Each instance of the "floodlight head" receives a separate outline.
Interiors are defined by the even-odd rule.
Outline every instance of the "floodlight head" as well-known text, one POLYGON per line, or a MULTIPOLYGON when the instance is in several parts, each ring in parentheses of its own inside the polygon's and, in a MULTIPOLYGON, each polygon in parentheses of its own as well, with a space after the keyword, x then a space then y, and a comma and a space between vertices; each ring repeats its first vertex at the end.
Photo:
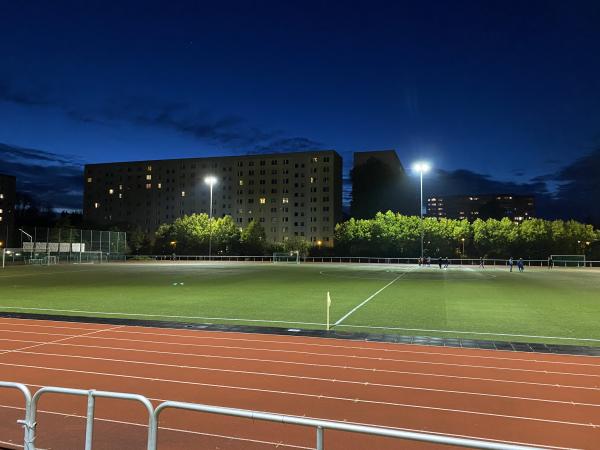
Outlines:
POLYGON ((417 172, 424 173, 428 172, 431 168, 429 163, 421 161, 413 164, 413 170, 417 172))
POLYGON ((214 176, 207 176, 204 178, 204 182, 208 185, 212 186, 212 185, 216 184, 217 180, 218 179, 214 176))

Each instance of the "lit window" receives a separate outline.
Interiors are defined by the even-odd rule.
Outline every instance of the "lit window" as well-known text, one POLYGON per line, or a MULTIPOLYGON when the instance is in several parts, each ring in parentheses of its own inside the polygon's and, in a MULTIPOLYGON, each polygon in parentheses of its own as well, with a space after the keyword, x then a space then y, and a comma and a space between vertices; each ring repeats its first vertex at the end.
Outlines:
POLYGON ((146 176, 146 180, 150 180, 152 179, 152 175, 151 174, 147 174, 146 176))
POLYGON ((185 191, 182 191, 181 193, 181 197, 185 197, 186 193, 185 195, 185 191))
POLYGON ((147 167, 147 171, 152 171, 152 166, 150 165, 148 166, 147 167))
POLYGON ((3 218, 2 220, 2 216, 0 216, 0 222, 2 222, 3 218))
POLYGON ((289 203, 289 198, 284 197, 282 200, 282 203, 286 204, 289 203))
POLYGON ((4 199, 4 194, 0 193, 0 199, 4 199))
POLYGON ((314 183, 315 182, 315 178, 314 177, 310 177, 310 183, 314 183))
POLYGON ((3 212, 3 209, 0 208, 0 214, 4 213, 3 212))
POLYGON ((145 186, 145 187, 147 190, 151 189, 151 183, 147 183, 145 186))
POLYGON ((119 193, 119 197, 121 200, 122 196, 122 193, 119 193))
POLYGON ((239 180, 239 185, 242 186, 244 185, 244 183, 242 179, 239 180))
POLYGON ((112 194, 110 195, 114 194, 114 189, 110 188, 112 189, 109 189, 109 194, 112 194))
POLYGON ((119 185, 119 190, 123 190, 123 185, 119 185))
POLYGON ((263 197, 259 199, 260 204, 265 204, 266 202, 266 198, 263 197))
POLYGON ((318 157, 313 157, 312 160, 313 163, 317 163, 318 161, 318 157))
POLYGON ((158 183, 157 186, 158 189, 161 189, 162 188, 162 184, 160 183, 158 183))
POLYGON ((88 177, 87 180, 88 183, 92 183, 92 177, 88 177))
POLYGON ((94 203, 94 208, 97 208, 95 209, 99 208, 100 204, 97 202, 94 203))

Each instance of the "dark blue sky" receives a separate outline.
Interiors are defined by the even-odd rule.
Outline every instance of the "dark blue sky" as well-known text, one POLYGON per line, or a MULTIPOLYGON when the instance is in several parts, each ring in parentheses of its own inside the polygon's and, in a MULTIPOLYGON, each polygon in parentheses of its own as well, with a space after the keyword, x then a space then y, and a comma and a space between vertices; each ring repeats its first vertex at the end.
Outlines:
POLYGON ((565 181, 559 174, 592 155, 600 144, 600 1, 301 2, 3 2, 0 6, 0 144, 0 171, 17 173, 31 189, 43 185, 41 178, 25 180, 24 163, 55 166, 55 174, 68 174, 61 192, 63 206, 75 207, 78 187, 69 188, 79 163, 246 153, 258 151, 323 148, 336 148, 350 165, 352 150, 395 148, 404 164, 427 157, 443 175, 463 173, 477 181, 517 190, 554 190, 565 181), (17 148, 40 151, 33 160, 17 148))

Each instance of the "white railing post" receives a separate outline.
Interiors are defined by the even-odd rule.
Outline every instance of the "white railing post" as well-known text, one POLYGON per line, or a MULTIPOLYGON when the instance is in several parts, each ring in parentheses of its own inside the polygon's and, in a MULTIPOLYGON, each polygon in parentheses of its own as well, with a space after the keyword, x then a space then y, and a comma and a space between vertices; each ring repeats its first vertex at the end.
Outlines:
POLYGON ((324 450, 324 430, 322 426, 319 426, 315 429, 317 430, 316 439, 317 439, 316 444, 316 450, 324 450))
POLYGON ((95 400, 94 391, 91 389, 88 393, 87 403, 86 424, 85 446, 85 450, 92 450, 93 438, 94 417, 95 409, 95 400))
POLYGON ((21 420, 17 420, 17 423, 23 426, 24 430, 24 450, 35 450, 33 446, 32 429, 32 423, 30 415, 31 413, 31 404, 32 398, 29 388, 23 384, 11 382, 0 382, 0 388, 17 389, 23 394, 25 401, 25 418, 21 420))

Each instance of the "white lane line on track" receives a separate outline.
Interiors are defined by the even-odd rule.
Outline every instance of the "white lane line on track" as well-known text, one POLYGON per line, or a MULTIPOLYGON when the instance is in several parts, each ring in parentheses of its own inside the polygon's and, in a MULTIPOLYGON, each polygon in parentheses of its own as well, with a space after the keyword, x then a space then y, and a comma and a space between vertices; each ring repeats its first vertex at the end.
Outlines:
MULTIPOLYGON (((561 361, 553 361, 545 359, 537 359, 539 354, 527 352, 533 358, 516 358, 496 356, 473 355, 434 351, 402 350, 395 348, 389 348, 389 345, 407 347, 414 347, 414 345, 387 343, 369 342, 374 345, 380 345, 381 348, 373 346, 345 345, 349 342, 365 342, 361 340, 344 341, 342 346, 331 344, 320 344, 313 342, 297 342, 286 339, 278 340, 252 339, 251 334, 240 338, 214 336, 213 332, 202 330, 192 330, 173 328, 162 328, 158 330, 183 332, 186 334, 173 334, 165 332, 138 331, 138 327, 149 331, 157 328, 146 327, 122 326, 124 327, 113 331, 114 333, 147 335, 152 336, 166 336, 187 339, 256 342, 280 345, 301 346, 311 346, 316 347, 372 351, 391 353, 402 353, 426 355, 434 355, 463 358, 471 358, 512 361, 520 361, 536 363, 583 366, 600 367, 600 361, 594 364, 577 362, 561 361)), ((19 324, 20 328, 25 326, 42 328, 93 330, 88 328, 67 327, 50 325, 24 324, 19 324)), ((544 356, 560 358, 564 357, 576 359, 580 359, 582 355, 558 354, 549 353, 544 356)), ((331 341, 333 338, 326 338, 306 336, 302 336, 303 339, 331 341)), ((444 347, 450 350, 455 350, 465 352, 473 349, 454 347, 444 347)), ((474 349, 490 352, 508 352, 503 350, 474 349)), ((13 324, 9 322, 4 322, 0 320, 0 326, 13 324)), ((283 335, 279 337, 297 339, 297 336, 287 336, 283 335)), ((508 351, 509 354, 520 354, 524 352, 514 351, 508 351)), ((583 356, 589 358, 597 358, 595 356, 583 356)), ((9 332, 15 330, 0 330, 9 332)), ((0 338, 0 341, 5 340, 12 340, 0 338)), ((17 320, 27 320, 25 319, 13 319, 17 320)))
MULTIPOLYGON (((431 434, 464 438, 485 440, 491 442, 500 442, 518 445, 529 446, 538 446, 541 444, 536 444, 517 441, 503 441, 495 439, 490 439, 474 436, 449 433, 443 433, 427 430, 426 432, 431 434)), ((216 435, 189 430, 158 426, 160 430, 163 430, 201 435, 228 438, 226 439, 247 440, 243 438, 238 438, 231 436, 216 435)), ((423 432, 423 429, 400 428, 388 427, 370 423, 366 423, 347 421, 345 423, 364 426, 372 426, 390 429, 415 432, 423 432)), ((147 428, 147 423, 124 422, 112 419, 99 418, 95 418, 95 420, 142 427, 147 428)), ((49 411, 39 410, 40 413, 52 414, 83 419, 85 419, 85 416, 49 411)), ((569 447, 567 448, 563 447, 544 445, 544 448, 555 450, 584 450, 579 448, 569 447)), ((14 409, 24 411, 24 408, 10 405, 0 405, 0 408, 14 409)), ((313 447, 301 447, 292 445, 291 448, 298 448, 302 449, 313 450, 313 447)), ((302 416, 308 419, 323 420, 323 418, 306 416, 302 416)), ((279 444, 280 447, 291 447, 289 444, 279 444)), ((148 398, 153 401, 164 402, 164 400, 148 398)), ((327 420, 336 420, 334 419, 324 419, 327 420)), ((279 443, 272 443, 276 445, 279 443)))
MULTIPOLYGON (((513 367, 483 366, 479 365, 428 361, 417 361, 409 359, 387 358, 367 356, 350 355, 334 353, 322 353, 293 350, 276 349, 268 348, 244 347, 225 345, 195 344, 186 342, 154 341, 138 339, 128 339, 99 336, 93 336, 93 339, 133 342, 140 342, 144 343, 188 347, 211 348, 264 352, 281 353, 286 353, 300 355, 319 356, 333 358, 345 358, 354 360, 361 359, 373 361, 382 361, 395 363, 412 364, 421 364, 454 367, 465 367, 477 369, 496 370, 502 370, 516 372, 539 373, 550 375, 564 375, 585 377, 600 378, 600 374, 595 374, 568 372, 545 370, 525 369, 513 367)), ((86 338, 90 335, 112 330, 110 328, 65 338, 64 340, 75 338, 86 338)), ((38 334, 60 336, 56 334, 22 331, 4 330, 15 333, 38 334)), ((40 345, 60 343, 62 340, 41 343, 40 345)))
MULTIPOLYGON (((236 350, 266 352, 283 353, 313 356, 339 358, 348 358, 354 360, 361 360, 382 361, 396 363, 423 365, 431 365, 455 367, 464 367, 480 369, 547 374, 554 375, 564 375, 600 378, 600 374, 593 374, 553 371, 518 368, 453 363, 426 361, 418 361, 406 359, 375 357, 327 353, 310 352, 306 351, 262 348, 218 345, 161 341, 129 339, 99 336, 92 336, 96 340, 106 340, 147 343, 175 346, 228 349, 236 350)), ((64 340, 75 338, 87 338, 89 335, 112 330, 106 329, 75 336, 70 336, 64 340)), ((21 332, 9 330, 9 332, 32 334, 53 335, 50 333, 21 332)), ((46 342, 38 345, 50 344, 56 342, 46 342)))
POLYGON ((593 387, 546 383, 521 381, 476 377, 420 372, 405 371, 385 369, 377 369, 370 367, 347 366, 328 364, 318 364, 303 362, 296 362, 292 361, 241 357, 187 353, 168 351, 149 350, 130 348, 98 346, 64 343, 59 343, 55 345, 83 348, 91 348, 131 352, 172 355, 199 358, 255 362, 307 367, 328 368, 366 372, 370 374, 389 374, 444 378, 462 380, 479 381, 495 383, 516 384, 530 386, 538 386, 549 387, 553 389, 558 388, 592 391, 600 391, 600 387, 593 387))
POLYGON ((3 366, 24 368, 60 372, 75 373, 88 375, 101 376, 167 383, 231 390, 257 392, 286 396, 290 396, 322 399, 360 404, 378 405, 434 411, 445 413, 450 413, 481 416, 488 417, 497 417, 505 419, 529 421, 558 424, 562 425, 597 429, 600 424, 563 421, 522 416, 499 414, 465 410, 389 402, 369 400, 363 400, 352 398, 300 393, 296 392, 244 387, 187 381, 166 379, 155 377, 146 377, 122 374, 71 369, 51 368, 43 366, 39 366, 20 364, 0 363, 3 366))
POLYGON ((391 281, 371 295, 343 316, 337 321, 332 326, 335 327, 342 323, 346 319, 359 309, 372 300, 376 296, 388 287, 390 286, 400 279, 405 276, 413 270, 408 271, 403 273, 399 275, 391 281))
MULTIPOLYGON (((326 323, 259 319, 233 318, 196 316, 153 314, 114 312, 79 310, 40 308, 9 306, 4 306, 0 305, 0 310, 8 309, 22 311, 32 311, 63 312, 112 316, 152 318, 204 320, 258 323, 267 323, 293 325, 308 325, 325 327, 326 323)), ((600 342, 600 339, 591 338, 568 337, 537 335, 483 332, 473 331, 426 329, 394 327, 387 327, 367 325, 344 325, 340 324, 338 327, 358 328, 380 330, 385 329, 393 331, 419 331, 436 333, 489 336, 518 337, 541 339, 549 339, 575 341, 590 342, 600 342)))
POLYGON ((452 394, 468 395, 485 397, 500 398, 523 401, 543 402, 579 406, 600 407, 600 404, 545 399, 473 392, 419 387, 411 386, 387 384, 364 381, 357 381, 295 375, 265 372, 207 367, 202 367, 185 365, 162 363, 146 361, 136 361, 110 358, 75 355, 71 355, 25 351, 18 351, 18 353, 45 356, 51 356, 78 359, 113 362, 136 365, 142 365, 182 369, 199 370, 213 372, 218 372, 279 378, 294 379, 306 381, 313 381, 329 383, 337 383, 355 385, 366 387, 379 387, 383 388, 412 390, 452 394))
MULTIPOLYGON (((87 333, 76 335, 69 335, 65 338, 52 341, 48 341, 39 343, 32 345, 20 348, 7 350, 0 352, 0 356, 7 354, 35 348, 51 344, 58 344, 66 341, 70 339, 81 337, 86 337, 103 331, 116 330, 122 326, 116 326, 105 330, 97 330, 87 333)), ((42 334, 47 334, 46 332, 42 334)))

